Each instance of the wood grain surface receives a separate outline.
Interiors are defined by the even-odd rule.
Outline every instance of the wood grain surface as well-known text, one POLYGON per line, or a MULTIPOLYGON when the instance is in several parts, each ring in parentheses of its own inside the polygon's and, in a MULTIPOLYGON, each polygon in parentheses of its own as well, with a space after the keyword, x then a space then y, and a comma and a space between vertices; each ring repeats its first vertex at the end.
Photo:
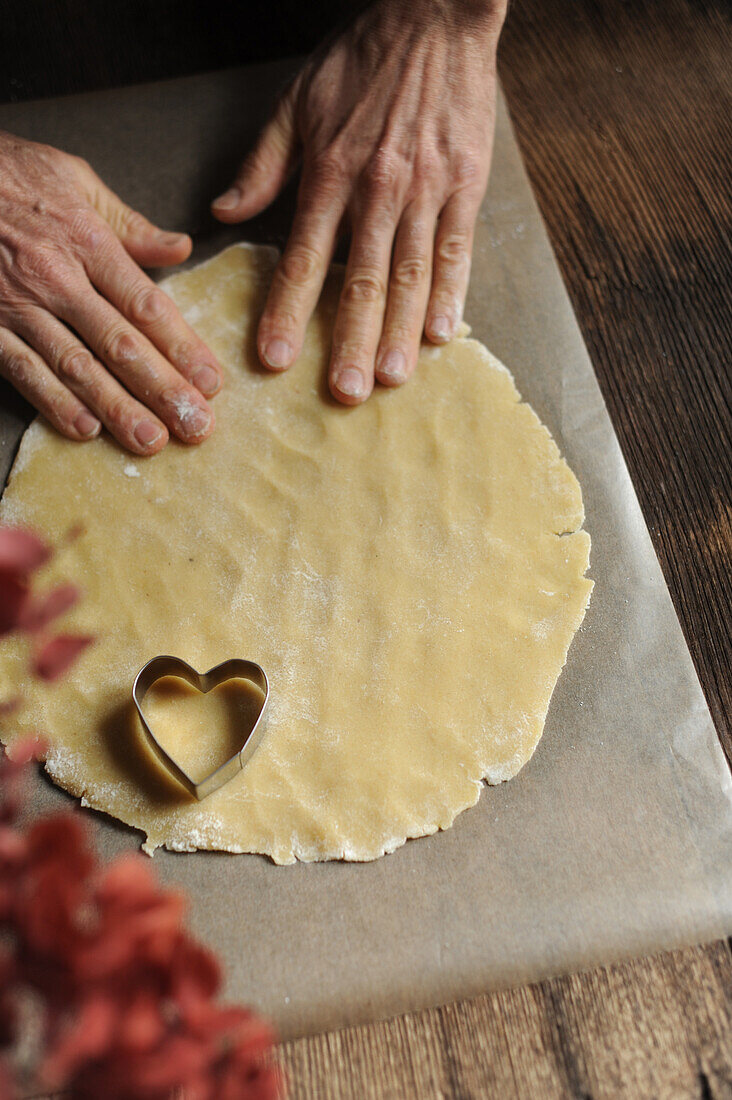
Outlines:
POLYGON ((407 1097, 490 1098, 634 1098, 729 1097, 732 1093, 732 1011, 729 1001, 729 950, 724 943, 690 951, 673 952, 627 965, 600 968, 584 974, 545 982, 361 1028, 345 1030, 288 1044, 283 1052, 292 1098, 387 1100, 407 1097))
MULTIPOLYGON (((732 175, 732 28, 729 5, 715 2, 616 0, 516 0, 509 14, 500 49, 500 73, 529 173, 723 746, 732 761, 732 493, 732 268, 730 190, 732 175)), ((290 1043, 282 1050, 293 1098, 507 1097, 554 1098, 700 1098, 732 1098, 732 954, 729 942, 719 942, 542 983, 374 1025, 290 1043)))
MULTIPOLYGON (((732 605, 732 353, 730 180, 732 167, 732 17, 724 0, 514 0, 501 43, 500 70, 524 156, 566 282, 725 751, 732 761, 732 682, 730 676, 732 605)), ((289 1043, 281 1051, 293 1098, 593 1098, 732 1098, 732 953, 728 942, 720 942, 545 982, 382 1023, 289 1043)), ((120 27, 108 41, 94 23, 106 0, 16 3, 17 32, 28 37, 25 53, 14 43, 3 68, 0 98, 22 98, 183 73, 247 60, 246 50, 231 58, 233 5, 199 5, 225 14, 207 20, 208 35, 154 39, 154 48, 120 50, 120 27), (59 12, 58 31, 47 32, 50 9, 59 12), (74 64, 61 72, 61 58, 73 56, 74 64), (222 40, 208 40, 218 26, 222 40)), ((161 0, 144 14, 167 19, 179 6, 161 0)), ((272 1, 275 37, 284 7, 272 1)), ((138 1, 119 7, 120 13, 140 9, 138 1)))

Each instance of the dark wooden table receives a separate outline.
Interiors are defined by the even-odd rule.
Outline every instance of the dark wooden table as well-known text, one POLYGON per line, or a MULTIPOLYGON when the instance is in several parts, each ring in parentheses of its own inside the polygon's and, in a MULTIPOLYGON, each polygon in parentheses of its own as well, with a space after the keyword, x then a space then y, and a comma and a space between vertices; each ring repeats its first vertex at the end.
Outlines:
MULTIPOLYGON (((730 187, 732 176, 732 29, 729 5, 716 1, 515 0, 501 41, 500 72, 530 176, 725 751, 732 761, 731 623, 732 619, 732 271, 730 187)), ((732 950, 722 941, 550 981, 374 1025, 286 1044, 283 1051, 293 1097, 382 1098, 574 1097, 578 1098, 732 1098, 732 950)))
MULTIPOLYGON (((729 189, 732 170, 732 20, 727 0, 514 0, 502 41, 499 67, 523 151, 545 220, 725 751, 732 761, 731 705, 732 329, 729 189)), ((516 989, 374 1025, 290 1043, 281 1049, 293 1097, 382 1098, 643 1098, 732 1098, 732 953, 729 942, 723 941, 516 989)), ((15 34, 0 42, 0 99, 51 94, 241 63, 254 39, 265 52, 275 48, 289 26, 299 49, 316 28, 312 9, 297 25, 281 16, 282 2, 266 6, 260 36, 232 34, 235 5, 208 4, 207 34, 174 37, 161 31, 182 7, 181 27, 194 16, 196 0, 158 0, 143 13, 154 32, 132 49, 119 48, 121 39, 136 32, 142 0, 122 4, 112 37, 103 35, 102 0, 28 0, 11 11, 15 34)), ((322 15, 346 7, 346 0, 321 0, 322 15)))

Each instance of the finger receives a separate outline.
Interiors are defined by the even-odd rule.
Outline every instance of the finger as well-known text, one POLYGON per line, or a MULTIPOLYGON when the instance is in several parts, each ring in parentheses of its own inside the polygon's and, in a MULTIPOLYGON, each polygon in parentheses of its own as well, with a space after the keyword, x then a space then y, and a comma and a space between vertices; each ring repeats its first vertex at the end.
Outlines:
POLYGON ((312 174, 303 177, 297 209, 285 250, 275 271, 258 330, 258 347, 261 362, 272 370, 283 370, 290 366, 300 353, 307 323, 317 302, 331 259, 339 223, 345 207, 345 199, 331 182, 312 174))
POLYGON ((223 378, 221 369, 214 355, 183 319, 172 300, 143 273, 121 246, 113 238, 108 249, 97 251, 85 258, 86 271, 93 285, 109 301, 147 338, 175 368, 205 396, 213 396, 221 387, 223 378))
POLYGON ((163 423, 142 404, 134 399, 68 328, 45 310, 36 309, 24 315, 17 323, 21 334, 43 358, 62 384, 75 394, 96 416, 123 447, 139 455, 151 455, 160 450, 168 441, 168 433, 163 423))
POLYGON ((157 227, 141 214, 125 204, 97 175, 87 163, 79 158, 72 158, 74 170, 83 192, 91 204, 115 233, 134 260, 144 266, 162 266, 180 263, 190 255, 192 244, 190 237, 184 233, 170 232, 157 227))
POLYGON ((428 338, 434 343, 445 343, 454 336, 462 318, 469 277, 475 221, 481 198, 472 192, 465 190, 454 193, 442 209, 435 240, 432 287, 427 312, 425 331, 428 338))
POLYGON ((60 382, 42 359, 21 339, 8 329, 0 328, 0 375, 8 381, 63 435, 75 441, 89 440, 99 434, 101 424, 75 395, 60 382))
POLYGON ((159 417, 168 428, 182 441, 188 443, 201 443, 213 430, 214 420, 212 411, 201 394, 182 377, 160 354, 143 335, 131 326, 112 305, 99 295, 88 282, 80 282, 67 288, 71 293, 57 312, 78 334, 89 348, 124 386, 131 393, 159 417))
POLYGON ((405 382, 415 368, 420 345, 427 303, 429 299, 433 248, 437 208, 425 202, 414 202, 405 210, 397 232, 391 271, 385 320, 376 361, 376 379, 383 384, 393 386, 405 382))
POLYGON ((367 398, 373 388, 374 376, 374 361, 383 322, 389 266, 396 221, 387 207, 374 207, 355 225, 344 282, 335 323, 329 373, 329 382, 332 395, 345 404, 358 404, 367 398))
POLYGON ((243 163, 232 186, 227 191, 212 202, 211 209, 215 217, 223 222, 234 223, 253 217, 271 203, 283 187, 296 161, 298 145, 296 137, 294 112, 297 84, 293 84, 279 102, 274 113, 264 128, 250 153, 243 163))

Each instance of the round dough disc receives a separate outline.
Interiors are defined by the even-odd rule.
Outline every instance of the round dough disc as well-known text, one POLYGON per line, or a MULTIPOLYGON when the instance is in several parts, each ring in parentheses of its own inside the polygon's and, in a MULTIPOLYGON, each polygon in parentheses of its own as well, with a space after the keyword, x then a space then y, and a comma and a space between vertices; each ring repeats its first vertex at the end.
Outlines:
MULTIPOLYGON (((55 781, 88 804, 147 833, 146 847, 267 853, 274 860, 374 859, 415 837, 446 828, 479 798, 483 779, 496 783, 514 776, 534 752, 572 637, 582 621, 592 587, 580 487, 545 427, 519 395, 509 372, 478 342, 462 337, 441 348, 424 348, 414 377, 403 388, 378 388, 363 406, 347 409, 329 398, 325 378, 339 276, 331 276, 296 367, 278 376, 257 367, 254 334, 276 255, 271 249, 235 246, 194 270, 176 275, 163 284, 226 368, 226 387, 215 401, 217 429, 199 449, 172 442, 153 459, 135 459, 105 437, 82 445, 66 441, 38 419, 25 435, 0 511, 1 521, 28 524, 58 544, 75 524, 83 529, 43 571, 48 584, 61 576, 81 583, 86 597, 62 625, 98 637, 66 678, 52 687, 29 681, 23 641, 0 647, 0 674, 9 694, 22 683, 25 706, 4 731, 7 742, 25 729, 42 730, 49 744, 46 768, 55 781), (265 668, 272 686, 267 726, 260 748, 238 777, 198 804, 169 779, 144 747, 130 702, 133 677, 142 663, 162 652, 181 657, 201 672, 233 655, 255 660, 265 668)), ((211 731, 211 761, 221 751, 211 731)))

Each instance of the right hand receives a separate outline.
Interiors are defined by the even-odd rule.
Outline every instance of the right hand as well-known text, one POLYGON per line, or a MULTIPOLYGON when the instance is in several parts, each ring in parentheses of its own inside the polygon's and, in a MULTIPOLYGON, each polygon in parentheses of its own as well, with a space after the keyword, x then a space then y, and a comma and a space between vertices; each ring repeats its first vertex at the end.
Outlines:
POLYGON ((166 445, 169 431, 185 443, 201 443, 214 428, 214 415, 206 399, 220 390, 223 374, 213 354, 184 321, 172 301, 143 273, 138 264, 160 266, 179 263, 191 253, 190 237, 163 232, 127 206, 107 188, 83 159, 0 131, 0 373, 64 435, 77 442, 97 436, 103 424, 122 446, 139 455, 151 455, 166 445))

